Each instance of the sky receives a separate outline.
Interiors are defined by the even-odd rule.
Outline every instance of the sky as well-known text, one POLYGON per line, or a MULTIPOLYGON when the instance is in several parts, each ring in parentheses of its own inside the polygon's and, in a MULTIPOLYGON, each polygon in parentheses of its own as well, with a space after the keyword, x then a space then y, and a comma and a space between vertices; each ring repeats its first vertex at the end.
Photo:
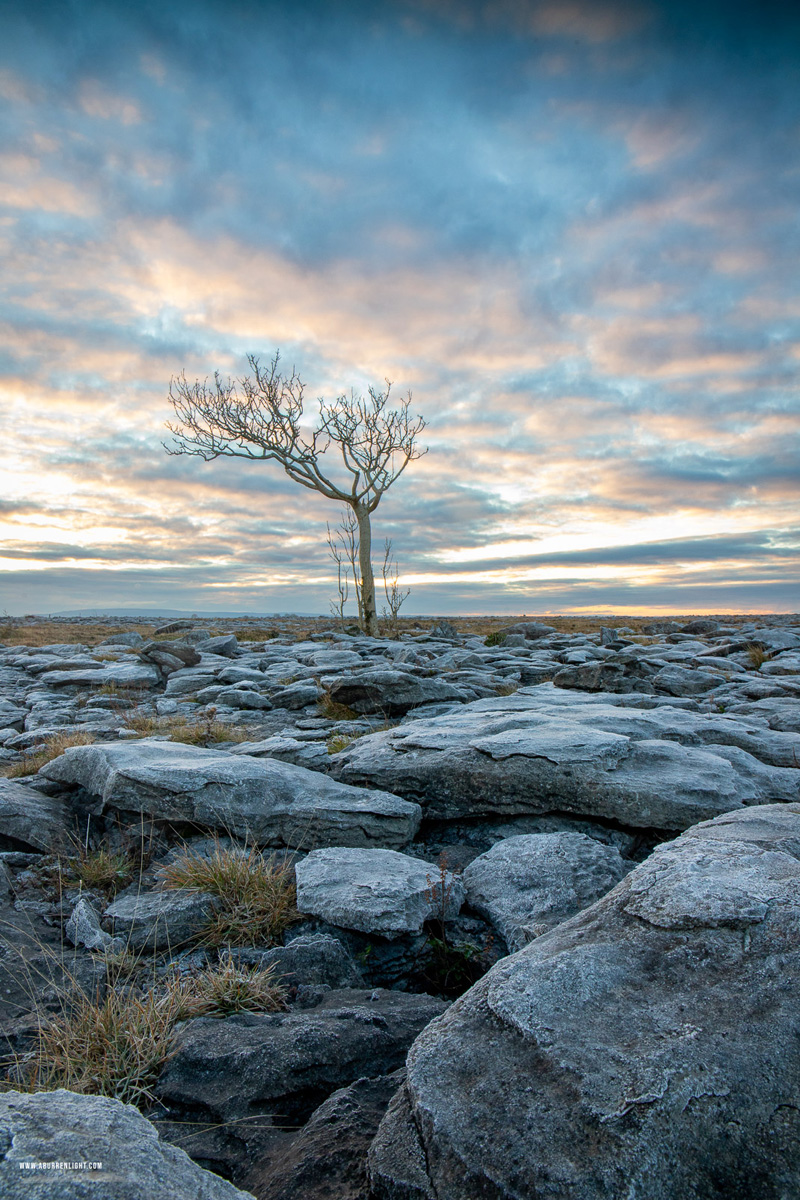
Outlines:
POLYGON ((290 482, 277 465, 167 455, 170 378, 242 377, 249 353, 296 369, 306 386, 306 419, 314 424, 317 400, 391 384, 428 422, 419 444, 428 449, 384 496, 373 518, 373 542, 391 538, 411 614, 797 612, 800 608, 800 222, 800 12, 793 5, 582 0, 371 0, 359 3, 139 0, 135 2, 5 2, 0 19, 0 400, 4 483, 0 496, 0 608, 13 615, 95 609, 326 613, 337 588, 324 530, 340 518, 335 504, 290 482))

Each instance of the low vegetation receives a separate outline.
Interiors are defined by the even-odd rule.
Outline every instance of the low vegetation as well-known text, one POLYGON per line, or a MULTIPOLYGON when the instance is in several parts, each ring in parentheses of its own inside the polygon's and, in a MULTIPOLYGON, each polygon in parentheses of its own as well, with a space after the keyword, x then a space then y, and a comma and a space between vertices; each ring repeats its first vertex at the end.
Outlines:
POLYGON ((256 849, 244 850, 224 847, 218 842, 209 856, 186 851, 160 871, 163 886, 174 889, 185 888, 217 896, 221 902, 219 909, 213 914, 201 937, 204 944, 212 946, 269 946, 277 943, 285 929, 297 919, 294 871, 289 863, 280 863, 273 857, 264 857, 256 849))
POLYGON ((59 756, 70 747, 92 744, 95 739, 92 734, 82 731, 64 731, 45 737, 43 746, 31 752, 23 751, 20 760, 2 767, 0 774, 8 778, 18 778, 33 775, 43 766, 59 756))
POLYGON ((344 721, 358 719, 358 715, 353 709, 346 705, 333 701, 330 691, 326 689, 320 698, 317 704, 319 715, 334 721, 344 721))
MULTIPOLYGON (((89 997, 76 987, 62 1001, 60 1010, 54 1014, 39 1009, 36 1043, 31 1052, 16 1057, 4 1086, 31 1092, 65 1088, 73 1092, 105 1095, 127 1103, 140 1104, 154 1101, 153 1085, 173 1049, 175 1027, 179 1021, 202 1015, 225 1016, 235 1012, 276 1012, 285 1007, 286 992, 275 977, 274 968, 242 968, 229 959, 191 975, 178 975, 145 989, 110 986, 103 996, 89 997)), ((110 965, 109 974, 119 982, 122 973, 110 965)), ((131 976, 137 967, 135 957, 127 955, 134 962, 124 974, 131 976)))

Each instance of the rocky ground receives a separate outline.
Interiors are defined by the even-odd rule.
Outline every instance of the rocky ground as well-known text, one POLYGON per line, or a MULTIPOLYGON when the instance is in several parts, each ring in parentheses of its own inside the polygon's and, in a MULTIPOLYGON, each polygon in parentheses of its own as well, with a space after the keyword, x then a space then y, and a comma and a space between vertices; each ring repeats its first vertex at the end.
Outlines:
POLYGON ((0 1015, 6 1046, 0 1102, 1 1180, 8 1196, 84 1196, 86 1172, 25 1174, 20 1161, 59 1158, 103 1161, 91 1175, 109 1196, 458 1200, 474 1197, 788 1197, 800 1194, 799 1003, 800 922, 800 617, 639 621, 614 629, 597 621, 405 623, 389 638, 371 639, 314 621, 176 622, 163 626, 9 621, 0 638, 0 1015))

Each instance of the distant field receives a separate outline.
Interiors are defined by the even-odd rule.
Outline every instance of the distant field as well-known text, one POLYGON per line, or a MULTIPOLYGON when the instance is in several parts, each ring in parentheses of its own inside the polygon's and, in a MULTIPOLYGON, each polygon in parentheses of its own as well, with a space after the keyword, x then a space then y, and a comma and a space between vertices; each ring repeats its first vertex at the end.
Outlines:
MULTIPOLYGON (((669 620, 683 625, 698 616, 689 614, 667 617, 663 615, 617 616, 531 615, 519 615, 419 618, 400 618, 400 633, 428 632, 443 620, 449 622, 464 636, 475 634, 484 637, 519 621, 535 621, 554 626, 560 633, 581 633, 596 631, 602 626, 626 627, 641 635, 643 625, 669 620)), ((29 616, 18 618, 7 618, 0 625, 0 644, 8 646, 20 645, 39 646, 62 643, 73 643, 95 646, 109 636, 123 629, 134 629, 146 638, 152 637, 159 625, 133 622, 120 618, 109 618, 105 621, 78 617, 54 620, 44 617, 29 616)), ((278 618, 196 619, 192 626, 207 628, 212 633, 235 632, 240 641, 260 641, 280 635, 292 635, 300 639, 313 633, 338 632, 340 626, 329 617, 282 617, 278 618)), ((702 614, 729 626, 748 623, 779 624, 800 618, 789 614, 723 614, 717 616, 702 614)))

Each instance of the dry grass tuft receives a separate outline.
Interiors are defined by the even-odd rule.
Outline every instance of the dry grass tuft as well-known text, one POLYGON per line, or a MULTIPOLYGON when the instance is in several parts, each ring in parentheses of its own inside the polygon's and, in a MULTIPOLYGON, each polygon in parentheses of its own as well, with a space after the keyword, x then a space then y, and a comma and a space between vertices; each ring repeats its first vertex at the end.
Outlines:
POLYGON ((206 746, 213 743, 246 741, 250 736, 247 731, 235 726, 216 720, 214 709, 207 717, 190 722, 183 716, 160 717, 153 714, 138 713, 122 715, 126 726, 142 738, 159 734, 168 734, 172 741, 193 745, 206 746))
POLYGON ((89 998, 78 990, 64 1001, 61 1011, 55 1015, 41 1013, 36 1047, 31 1053, 20 1057, 11 1072, 12 1086, 31 1092, 65 1088, 73 1092, 104 1095, 135 1104, 154 1100, 152 1086, 172 1051, 174 1025, 184 1016, 185 1000, 181 981, 173 981, 164 988, 137 995, 131 990, 109 990, 103 999, 89 998))
POLYGON ((273 857, 265 858, 255 850, 243 851, 225 848, 218 843, 210 856, 204 856, 187 852, 159 872, 163 883, 167 888, 186 888, 215 895, 221 900, 221 906, 210 920, 201 939, 205 944, 213 946, 251 946, 275 944, 289 924, 300 918, 295 905, 296 896, 293 870, 291 866, 277 863, 273 857))
POLYGON ((71 747, 92 744, 95 740, 94 736, 87 732, 71 732, 65 731, 48 737, 44 748, 32 753, 23 752, 20 760, 4 767, 0 773, 7 778, 19 778, 35 774, 40 768, 59 756, 67 749, 71 747))
POLYGON ((286 1008, 287 989, 278 982, 275 964, 264 967, 250 967, 237 965, 229 956, 224 962, 209 967, 183 980, 183 1017, 210 1015, 223 1017, 238 1012, 277 1012, 286 1008))
POLYGON ((318 709, 319 715, 335 721, 342 721, 358 719, 358 714, 350 707, 333 700, 331 696, 330 691, 326 689, 323 693, 318 702, 318 709))
POLYGON ((750 666, 757 671, 763 664, 771 659, 772 655, 759 644, 749 644, 746 649, 750 666))
POLYGON ((80 846, 77 854, 69 859, 67 865, 68 874, 91 890, 99 890, 113 897, 117 891, 127 886, 146 865, 143 855, 122 851, 115 852, 104 846, 88 849, 80 846))

